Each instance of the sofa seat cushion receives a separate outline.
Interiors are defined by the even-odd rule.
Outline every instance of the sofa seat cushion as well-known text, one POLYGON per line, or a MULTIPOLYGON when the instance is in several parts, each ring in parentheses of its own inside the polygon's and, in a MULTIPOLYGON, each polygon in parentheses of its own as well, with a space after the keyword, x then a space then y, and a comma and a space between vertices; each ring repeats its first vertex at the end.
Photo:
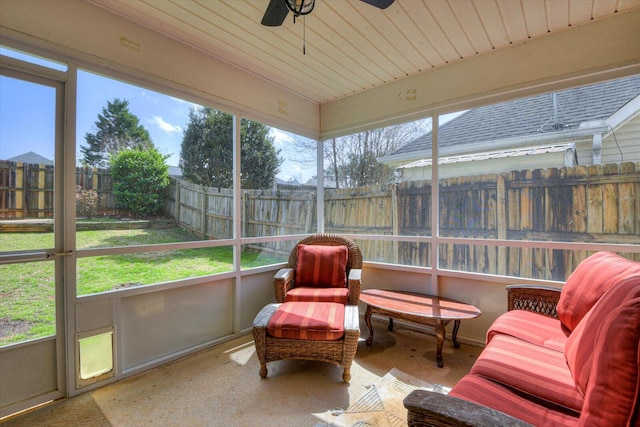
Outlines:
POLYGON ((341 339, 344 335, 345 305, 336 303, 294 302, 284 302, 268 320, 267 332, 271 337, 300 340, 317 340, 328 341, 341 339))
POLYGON ((579 414, 562 407, 555 407, 547 402, 537 400, 532 397, 483 377, 469 374, 464 377, 454 386, 449 395, 492 408, 539 427, 563 426, 568 427, 577 425, 579 420, 579 414))
POLYGON ((566 344, 567 338, 561 328, 559 320, 554 318, 536 313, 526 310, 511 310, 499 316, 490 327, 487 333, 486 342, 488 344, 494 336, 500 334, 512 336, 528 342, 534 344, 561 352, 563 352, 566 344))
POLYGON ((625 280, 630 276, 640 274, 640 264, 610 252, 599 252, 583 260, 567 279, 562 289, 557 308, 558 316, 564 331, 568 335, 572 332, 583 318, 607 290, 625 280))
POLYGON ((585 396, 585 403, 582 416, 584 425, 613 425, 627 426, 640 424, 639 402, 640 390, 640 274, 630 277, 605 293, 574 331, 568 339, 565 351, 567 362, 578 388, 585 396))
POLYGON ((580 412, 584 401, 583 396, 579 393, 569 370, 563 353, 540 346, 529 343, 507 335, 496 335, 481 353, 471 370, 471 374, 482 376, 517 390, 521 393, 549 402, 555 406, 561 406, 573 411, 580 412))
POLYGON ((285 302, 299 301, 304 302, 331 302, 343 304, 347 304, 348 300, 349 292, 348 288, 333 288, 297 287, 288 291, 285 298, 285 302))
POLYGON ((348 250, 346 246, 341 246, 311 245, 299 244, 297 247, 297 259, 295 271, 295 286, 314 287, 346 287, 347 283, 347 275, 348 250))

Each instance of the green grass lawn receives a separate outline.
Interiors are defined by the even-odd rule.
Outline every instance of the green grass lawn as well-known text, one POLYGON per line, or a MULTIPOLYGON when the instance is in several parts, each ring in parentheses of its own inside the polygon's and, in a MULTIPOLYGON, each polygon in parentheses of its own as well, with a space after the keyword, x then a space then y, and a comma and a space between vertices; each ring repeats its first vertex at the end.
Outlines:
MULTIPOLYGON (((233 267, 233 254, 232 247, 220 247, 176 250, 81 258, 77 259, 77 295, 85 295, 127 287, 152 284, 231 271, 233 267)), ((46 261, 0 265, 0 345, 51 335, 55 332, 54 263, 46 261)), ((149 229, 82 231, 76 233, 77 245, 79 249, 179 242, 199 240, 198 236, 178 228, 165 229, 149 229)), ((24 241, 28 242, 30 248, 49 248, 52 237, 50 233, 6 233, 1 235, 3 251, 24 249, 24 241)), ((255 252, 244 252, 241 257, 241 265, 245 268, 281 262, 282 258, 271 257, 255 252)))

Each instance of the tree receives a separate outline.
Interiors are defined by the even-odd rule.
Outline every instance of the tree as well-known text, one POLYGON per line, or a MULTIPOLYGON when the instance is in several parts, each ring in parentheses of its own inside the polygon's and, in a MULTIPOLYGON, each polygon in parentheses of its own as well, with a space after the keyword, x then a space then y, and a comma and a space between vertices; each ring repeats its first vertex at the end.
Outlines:
POLYGON ((111 166, 111 174, 114 180, 113 189, 117 207, 132 210, 137 216, 145 216, 157 214, 162 209, 164 200, 165 190, 169 183, 168 167, 165 162, 167 156, 163 156, 154 148, 144 150, 137 148, 120 151, 112 157, 111 166))
POLYGON ((89 133, 85 135, 86 146, 81 146, 82 162, 87 165, 104 168, 108 166, 110 158, 123 150, 137 148, 146 149, 155 148, 152 142, 148 131, 139 123, 139 119, 129 111, 129 101, 125 100, 116 99, 107 102, 107 108, 103 107, 102 112, 95 123, 97 130, 95 134, 89 133))
MULTIPOLYGON (((185 178, 200 185, 224 188, 230 188, 233 184, 233 118, 231 114, 215 110, 208 107, 190 109, 188 123, 181 146, 180 160, 179 165, 185 178)), ((251 189, 265 189, 271 187, 283 161, 273 143, 273 138, 269 136, 269 127, 246 119, 241 119, 241 187, 251 189)))
MULTIPOLYGON (((393 168, 378 162, 377 159, 394 151, 405 144, 428 131, 430 127, 430 120, 418 121, 371 130, 325 141, 324 146, 325 170, 325 180, 334 182, 337 188, 350 188, 362 186, 383 184, 391 182, 395 179, 393 168)), ((316 142, 307 140, 296 140, 297 150, 303 158, 306 154, 315 161, 316 142)))

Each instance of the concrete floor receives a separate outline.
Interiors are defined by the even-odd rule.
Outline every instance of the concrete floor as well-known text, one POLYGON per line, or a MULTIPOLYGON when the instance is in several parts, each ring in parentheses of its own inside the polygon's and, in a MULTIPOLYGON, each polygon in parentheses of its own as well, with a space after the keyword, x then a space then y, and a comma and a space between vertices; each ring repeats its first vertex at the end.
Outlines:
MULTIPOLYGON (((259 365, 251 335, 246 335, 172 363, 58 403, 22 415, 6 421, 6 426, 139 426, 143 425, 220 426, 323 426, 331 423, 340 409, 345 409, 383 376, 393 368, 427 382, 451 387, 468 371, 480 352, 480 348, 463 344, 461 348, 455 350, 449 340, 445 343, 443 351, 445 366, 439 369, 435 363, 436 341, 434 336, 405 328, 397 323, 394 332, 387 331, 386 323, 374 321, 374 343, 368 347, 364 341, 368 334, 366 327, 361 321, 361 336, 356 357, 351 369, 352 379, 349 385, 341 381, 342 369, 332 364, 307 361, 281 361, 268 363, 269 375, 265 380, 259 377, 259 365)), ((461 330, 463 336, 464 321, 461 330)))

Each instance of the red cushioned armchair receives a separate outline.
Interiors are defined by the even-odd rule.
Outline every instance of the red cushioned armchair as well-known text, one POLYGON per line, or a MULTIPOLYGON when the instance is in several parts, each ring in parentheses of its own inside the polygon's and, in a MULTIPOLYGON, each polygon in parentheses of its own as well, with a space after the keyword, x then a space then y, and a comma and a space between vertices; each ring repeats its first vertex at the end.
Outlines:
POLYGON ((362 254, 360 250, 352 240, 341 236, 330 234, 317 234, 308 237, 298 242, 291 252, 287 267, 278 271, 274 278, 274 289, 277 303, 293 301, 338 302, 350 305, 358 305, 361 283, 362 254))

